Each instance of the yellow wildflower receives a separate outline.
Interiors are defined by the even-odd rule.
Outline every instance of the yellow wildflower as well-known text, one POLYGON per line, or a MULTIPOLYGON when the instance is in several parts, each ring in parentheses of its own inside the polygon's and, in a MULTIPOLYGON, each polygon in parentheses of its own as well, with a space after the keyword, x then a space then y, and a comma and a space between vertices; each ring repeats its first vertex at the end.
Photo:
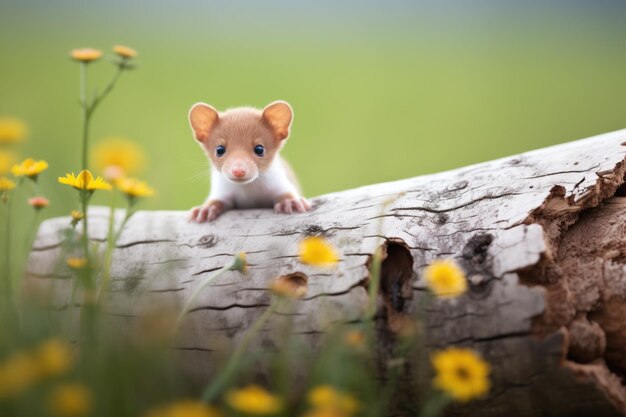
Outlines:
POLYGON ((36 364, 30 356, 25 353, 20 352, 11 357, 3 363, 0 363, 0 398, 10 397, 21 393, 32 386, 36 382, 37 372, 37 368, 36 364))
POLYGON ((122 45, 115 45, 113 48, 114 53, 123 58, 130 59, 136 57, 137 53, 135 49, 122 45))
POLYGON ((467 282, 464 271, 452 260, 435 260, 424 270, 424 277, 429 288, 437 297, 448 298, 456 297, 463 294, 467 289, 467 282))
POLYGON ((0 150, 0 175, 7 174, 15 163, 17 159, 17 155, 13 152, 8 151, 4 150, 0 150))
POLYGON ((360 348, 364 346, 365 340, 365 335, 363 331, 354 329, 347 332, 344 336, 344 341, 346 345, 356 348, 360 348))
POLYGON ((58 339, 50 339, 41 344, 35 353, 36 362, 38 363, 39 374, 45 377, 56 376, 64 373, 69 370, 72 365, 73 360, 70 346, 66 343, 58 339))
POLYGON ((234 390, 227 393, 225 399, 229 406, 238 411, 249 414, 263 415, 279 413, 283 407, 282 399, 272 394, 261 387, 256 385, 250 385, 238 390, 234 390))
POLYGON ((318 266, 327 266, 332 265, 338 262, 338 256, 335 248, 323 238, 319 237, 308 237, 299 243, 299 256, 302 263, 318 266))
POLYGON ((146 159, 144 151, 141 147, 131 140, 123 137, 109 137, 98 142, 94 147, 91 156, 93 165, 97 170, 105 173, 105 177, 109 179, 115 179, 140 172, 144 168, 146 159))
POLYGON ((457 401, 465 402, 475 398, 483 396, 489 391, 490 385, 489 377, 490 368, 488 363, 481 359, 475 351, 465 348, 449 348, 432 355, 431 360, 436 373, 433 384, 436 388, 440 389, 457 401))
POLYGON ((6 191, 14 189, 16 185, 13 181, 3 176, 1 177, 0 178, 0 191, 6 191))
POLYGON ((221 414, 215 409, 199 401, 193 400, 183 400, 176 403, 163 407, 158 408, 146 414, 146 417, 220 417, 221 414))
POLYGON ((359 409, 359 404, 355 397, 350 394, 345 393, 335 390, 331 385, 320 385, 309 392, 308 397, 309 403, 317 409, 332 409, 344 414, 345 415, 355 414, 359 409))
POLYGON ((236 255, 235 261, 231 269, 236 270, 243 273, 247 273, 247 265, 248 267, 246 253, 242 252, 241 252, 236 255))
POLYGON ((12 174, 17 177, 18 176, 27 176, 31 178, 36 179, 39 174, 48 168, 48 163, 44 160, 36 161, 31 158, 26 158, 22 163, 14 165, 11 169, 12 174))
POLYGON ((66 261, 66 263, 70 268, 75 269, 80 269, 84 268, 87 264, 87 260, 85 258, 81 257, 69 257, 66 261))
POLYGON ((77 210, 72 210, 70 214, 73 220, 75 221, 79 221, 84 218, 84 214, 81 212, 77 210))
POLYGON ((97 60, 102 57, 103 53, 99 50, 91 48, 81 48, 72 50, 70 55, 72 59, 81 62, 88 63, 97 60))
POLYGON ((88 415, 91 411, 92 407, 92 393, 88 388, 80 384, 73 383, 61 385, 55 388, 49 399, 49 408, 52 415, 58 417, 80 417, 88 415))
POLYGON ((27 132, 27 128, 24 122, 16 118, 6 117, 2 117, 0 120, 0 143, 13 143, 17 142, 21 140, 26 136, 27 132))
POLYGON ((303 417, 350 417, 350 415, 343 412, 337 409, 333 408, 315 408, 303 414, 303 417))
POLYGON ((37 210, 41 210, 49 205, 49 200, 46 198, 42 196, 37 196, 28 199, 28 204, 30 205, 37 210))
POLYGON ((116 181, 115 180, 115 184, 119 190, 131 198, 146 197, 154 195, 154 189, 148 185, 144 182, 136 179, 130 178, 123 178, 116 181))
POLYGON ((82 170, 77 176, 73 173, 69 173, 64 177, 59 177, 57 182, 64 184, 69 185, 79 190, 86 190, 90 191, 99 190, 109 190, 113 187, 100 177, 95 178, 89 170, 82 170))

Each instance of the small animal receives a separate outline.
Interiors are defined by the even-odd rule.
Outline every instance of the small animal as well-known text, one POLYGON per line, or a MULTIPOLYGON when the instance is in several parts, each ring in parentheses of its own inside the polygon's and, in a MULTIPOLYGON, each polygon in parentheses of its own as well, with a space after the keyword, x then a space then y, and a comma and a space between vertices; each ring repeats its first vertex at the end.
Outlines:
POLYGON ((292 107, 286 101, 274 101, 261 110, 247 107, 235 108, 220 112, 208 104, 200 103, 193 105, 189 113, 189 120, 195 138, 207 155, 211 163, 211 184, 210 193, 205 203, 192 209, 190 213, 190 220, 200 223, 213 220, 226 210, 233 208, 273 208, 278 213, 307 212, 312 206, 302 195, 296 177, 287 162, 278 155, 289 136, 293 115, 292 107))

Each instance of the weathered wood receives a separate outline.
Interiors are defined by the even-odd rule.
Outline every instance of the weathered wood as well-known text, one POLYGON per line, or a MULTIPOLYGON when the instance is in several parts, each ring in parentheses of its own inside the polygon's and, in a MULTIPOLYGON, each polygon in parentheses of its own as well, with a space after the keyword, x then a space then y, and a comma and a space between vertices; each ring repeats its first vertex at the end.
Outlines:
MULTIPOLYGON (((218 353, 237 340, 269 304, 268 285, 278 276, 298 272, 308 277, 306 298, 296 304, 295 329, 314 343, 332 323, 358 320, 367 304, 368 261, 378 246, 387 245, 380 302, 380 348, 382 369, 399 316, 413 313, 425 290, 420 271, 435 258, 454 257, 469 274, 470 292, 454 302, 438 301, 427 310, 428 346, 467 345, 479 350, 492 365, 494 387, 488 398, 451 411, 456 415, 507 416, 590 415, 626 415, 626 391, 619 380, 626 370, 626 303, 626 246, 623 235, 626 206, 620 196, 601 204, 616 193, 624 181, 626 131, 620 131, 452 171, 324 195, 313 200, 314 210, 307 214, 277 215, 268 210, 229 211, 212 224, 188 224, 184 212, 138 212, 128 224, 115 250, 109 308, 121 331, 131 332, 137 317, 151 309, 183 304, 200 280, 241 251, 248 253, 249 275, 229 271, 203 292, 184 323, 178 346, 184 368, 193 378, 204 378, 213 371, 218 353), (341 250, 341 261, 335 271, 323 271, 297 263, 297 243, 303 236, 320 234, 326 237, 341 250)), ((67 306, 69 281, 59 279, 60 231, 68 225, 68 218, 47 220, 41 227, 29 261, 28 278, 51 287, 57 308, 67 306)), ((95 210, 90 225, 93 239, 103 239, 107 229, 106 214, 95 210)), ((276 346, 273 332, 262 332, 258 346, 276 346)), ((424 386, 429 382, 424 366, 413 371, 424 386)))

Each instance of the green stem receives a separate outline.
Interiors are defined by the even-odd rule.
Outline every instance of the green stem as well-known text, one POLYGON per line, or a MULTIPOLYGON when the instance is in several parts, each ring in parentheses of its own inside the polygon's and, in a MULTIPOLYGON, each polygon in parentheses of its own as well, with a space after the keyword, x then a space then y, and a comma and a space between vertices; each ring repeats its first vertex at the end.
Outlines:
POLYGON ((441 393, 430 398, 426 403, 422 409, 419 417, 435 417, 441 414, 445 407, 451 402, 451 398, 444 394, 441 393))
POLYGON ((120 226, 120 227, 114 237, 114 241, 112 242, 116 243, 119 239, 128 221, 132 216, 134 213, 133 209, 132 211, 132 206, 130 206, 127 211, 125 216, 120 226))
MULTIPOLYGON (((82 155, 81 170, 88 170, 89 140, 89 128, 91 117, 97 107, 103 100, 113 89, 122 72, 125 68, 125 61, 124 59, 115 72, 113 76, 102 92, 94 97, 93 101, 89 104, 88 89, 88 80, 87 73, 88 63, 85 62, 81 63, 80 80, 80 99, 83 112, 82 155)), ((83 222, 83 244, 85 253, 85 257, 89 260, 88 233, 88 217, 87 213, 89 196, 88 191, 85 190, 81 192, 82 211, 84 215, 83 222)))
POLYGON ((223 267, 207 277, 200 283, 196 289, 188 299, 184 305, 176 321, 175 327, 176 333, 185 316, 187 315, 196 299, 200 293, 209 283, 222 274, 227 271, 232 269, 237 263, 236 257, 233 261, 223 267))
POLYGON ((12 299, 13 293, 12 271, 11 266, 11 205, 7 190, 5 191, 2 197, 4 201, 5 205, 6 212, 5 243, 5 278, 8 286, 7 293, 10 299, 12 299))
POLYGON ((382 262, 382 257, 381 250, 377 249, 372 257, 372 261, 370 269, 370 282, 368 294, 368 305, 365 318, 367 320, 372 320, 375 316, 377 309, 377 300, 379 291, 380 283, 380 277, 382 262))
MULTIPOLYGON (((25 255, 28 256, 32 247, 34 240, 36 236, 38 222, 41 209, 39 208, 34 208, 35 214, 34 218, 33 218, 29 232, 26 236, 25 249, 25 255)), ((40 189, 37 177, 33 177, 31 182, 33 187, 33 197, 41 196, 40 189)))
POLYGON ((107 289, 110 281, 110 274, 112 263, 112 254, 121 234, 127 223, 134 213, 132 203, 130 203, 123 220, 117 232, 116 233, 114 228, 115 220, 115 192, 113 192, 113 196, 112 198, 109 219, 109 226, 107 242, 107 246, 104 259, 104 266, 103 275, 97 295, 97 300, 99 301, 107 289))
POLYGON ((112 91, 116 84, 121 74, 125 68, 123 64, 118 65, 117 69, 108 83, 100 94, 96 96, 90 106, 90 113, 92 113, 108 94, 112 91))
POLYGON ((13 287, 10 264, 10 248, 11 244, 10 237, 10 209, 8 195, 8 191, 3 191, 0 195, 0 199, 2 200, 3 212, 3 219, 4 221, 2 225, 4 228, 4 240, 3 244, 4 254, 2 269, 3 276, 0 279, 2 284, 0 297, 6 297, 6 301, 2 300, 4 305, 8 305, 12 298, 13 287))
POLYGON ((247 351, 249 346, 252 341, 264 326, 277 309, 278 303, 273 302, 246 333, 230 358, 225 368, 211 382, 205 390, 202 396, 202 400, 207 403, 212 403, 229 382, 235 372, 242 362, 242 357, 247 351))
MULTIPOLYGON (((88 102, 88 80, 87 75, 88 63, 83 62, 80 66, 81 69, 80 74, 81 74, 80 91, 83 119, 82 142, 82 151, 81 170, 88 170, 89 127, 90 117, 90 110, 88 102)), ((89 253, 88 222, 88 217, 87 213, 88 205, 88 190, 80 190, 81 205, 81 209, 83 213, 83 233, 82 240, 85 259, 90 260, 89 253)))
POLYGON ((81 63, 80 68, 81 68, 80 75, 80 91, 83 120, 82 142, 82 151, 81 170, 88 170, 88 138, 89 130, 90 108, 87 95, 88 82, 87 77, 87 63, 81 63))
POLYGON ((29 232, 26 236, 25 248, 24 253, 25 251, 25 256, 28 256, 32 247, 34 241, 36 237, 37 228, 41 209, 35 208, 34 218, 33 218, 29 232))
POLYGON ((80 190, 81 208, 83 213, 82 226, 83 228, 82 241, 84 253, 84 256, 87 261, 90 261, 89 247, 88 228, 88 213, 87 215, 89 196, 89 191, 85 190, 80 190))
POLYGON ((68 307, 66 311, 65 319, 66 331, 66 337, 71 338, 72 323, 74 315, 73 314, 74 307, 76 300, 76 295, 78 286, 77 283, 77 279, 73 279, 71 286, 71 292, 70 297, 68 303, 68 307))

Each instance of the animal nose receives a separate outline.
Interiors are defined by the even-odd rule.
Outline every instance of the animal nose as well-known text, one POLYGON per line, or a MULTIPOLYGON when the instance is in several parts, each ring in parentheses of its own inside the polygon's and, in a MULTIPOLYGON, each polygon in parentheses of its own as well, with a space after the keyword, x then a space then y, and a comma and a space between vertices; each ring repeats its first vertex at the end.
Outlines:
POLYGON ((236 169, 232 169, 232 173, 235 177, 239 178, 243 178, 246 174, 246 170, 241 168, 234 168, 236 169))

